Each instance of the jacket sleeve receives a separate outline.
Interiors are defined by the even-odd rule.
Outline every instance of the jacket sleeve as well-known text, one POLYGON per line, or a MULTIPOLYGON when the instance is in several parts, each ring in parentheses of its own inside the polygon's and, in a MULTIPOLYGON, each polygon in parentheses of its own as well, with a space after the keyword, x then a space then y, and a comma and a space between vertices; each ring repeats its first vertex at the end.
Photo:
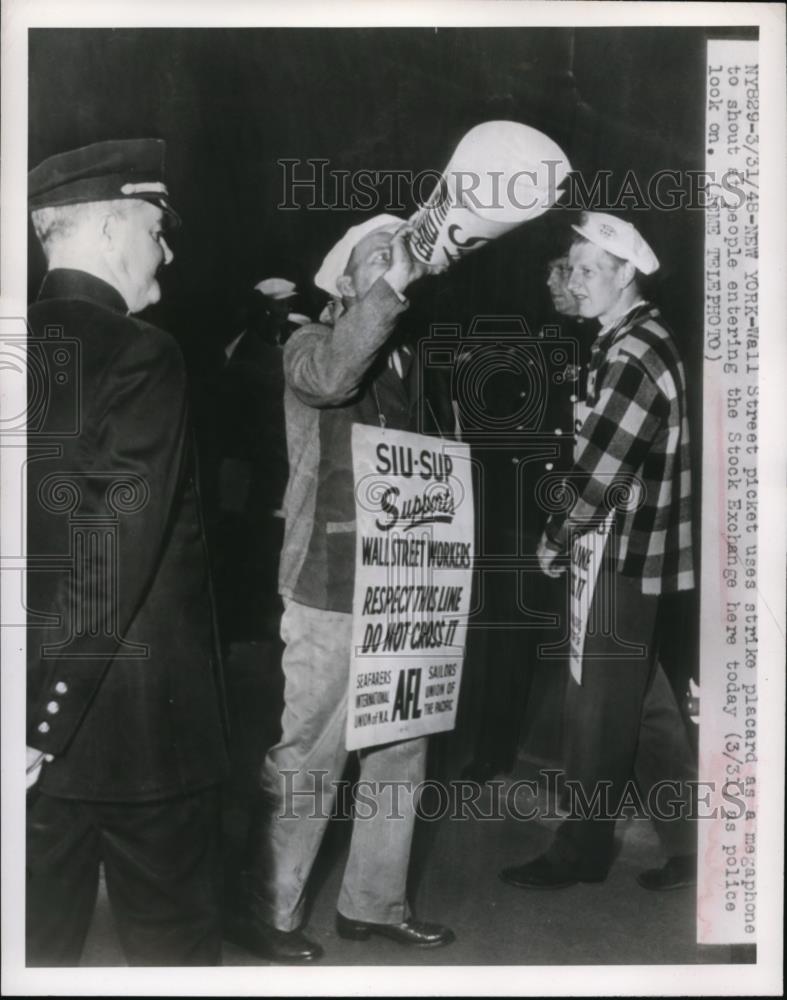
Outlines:
POLYGON ((398 317, 408 306, 381 277, 360 300, 338 319, 333 327, 320 324, 310 324, 303 327, 292 336, 283 349, 285 378, 295 395, 305 404, 314 407, 340 406, 355 396, 366 373, 393 331, 398 317))
POLYGON ((548 519, 545 530, 547 538, 556 548, 564 549, 568 546, 571 529, 581 532, 588 530, 614 506, 613 499, 620 485, 628 489, 633 477, 641 467, 668 414, 668 403, 648 373, 635 358, 622 356, 610 365, 600 389, 598 399, 578 435, 575 462, 565 480, 567 495, 576 497, 569 509, 548 519))
MULTIPOLYGON (((187 426, 185 371, 178 346, 166 333, 150 329, 138 332, 114 358, 93 389, 96 403, 87 414, 75 462, 68 467, 59 467, 54 478, 61 483, 61 494, 77 498, 68 522, 63 516, 53 520, 51 531, 71 532, 74 570, 58 579, 49 607, 62 621, 55 643, 39 630, 28 658, 28 745, 57 756, 67 748, 115 655, 124 653, 123 637, 143 601, 155 575, 184 476, 187 426)), ((135 647, 134 657, 144 659, 148 651, 135 647)))

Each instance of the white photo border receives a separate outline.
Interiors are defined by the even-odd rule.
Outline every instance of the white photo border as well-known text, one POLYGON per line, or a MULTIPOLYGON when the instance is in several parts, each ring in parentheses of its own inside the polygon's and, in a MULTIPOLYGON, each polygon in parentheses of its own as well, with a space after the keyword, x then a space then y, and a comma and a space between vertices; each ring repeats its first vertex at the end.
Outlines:
MULTIPOLYGON (((2 628, 2 885, 2 989, 6 995, 541 995, 775 995, 781 991, 784 803, 783 791, 784 759, 785 456, 787 341, 783 334, 787 303, 785 211, 785 5, 720 3, 495 2, 464 0, 426 2, 346 0, 329 4, 315 0, 282 3, 235 0, 130 0, 108 3, 97 0, 5 0, 2 6, 2 172, 0 176, 0 323, 26 315, 27 32, 30 27, 71 27, 464 26, 717 26, 755 25, 760 31, 762 126, 761 302, 762 418, 760 497, 760 713, 762 734, 760 784, 760 871, 771 861, 760 887, 757 965, 545 967, 443 967, 393 968, 335 968, 102 969, 44 970, 24 968, 24 786, 21 760, 24 720, 24 629, 2 628)), ((20 552, 19 491, 10 480, 19 450, 2 448, 2 552, 20 552)), ((5 414, 24 411, 24 382, 5 377, 0 404, 5 414)), ((18 599, 7 573, 1 574, 3 609, 18 599)))

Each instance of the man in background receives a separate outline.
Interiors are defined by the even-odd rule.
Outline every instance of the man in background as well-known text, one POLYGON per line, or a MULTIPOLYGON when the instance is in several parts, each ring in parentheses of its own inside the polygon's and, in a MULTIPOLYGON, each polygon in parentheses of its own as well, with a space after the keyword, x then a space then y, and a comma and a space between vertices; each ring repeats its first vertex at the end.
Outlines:
MULTIPOLYGON (((520 552, 531 551, 544 524, 531 491, 522 491, 520 464, 531 462, 533 449, 542 450, 547 441, 554 444, 559 456, 551 459, 547 469, 570 467, 571 429, 579 399, 582 347, 576 338, 578 305, 567 287, 569 273, 567 253, 548 259, 545 282, 552 305, 547 327, 559 327, 560 342, 570 341, 563 368, 541 386, 528 377, 527 366, 542 348, 554 347, 554 341, 520 332, 520 345, 509 347, 510 361, 488 375, 484 388, 484 411, 491 417, 487 431, 474 437, 473 453, 484 469, 488 501, 479 505, 487 547, 509 561, 520 552), (510 429, 511 416, 526 409, 535 416, 527 425, 510 429), (535 532, 532 538, 520 538, 522 530, 535 532), (508 427, 501 433, 499 426, 508 417, 508 427)), ((524 619, 517 603, 518 581, 511 573, 490 572, 485 581, 486 621, 471 633, 472 653, 479 665, 476 697, 471 700, 475 734, 472 759, 463 769, 461 778, 481 783, 513 770, 523 742, 538 756, 560 755, 559 717, 563 675, 552 664, 538 664, 535 651, 542 633, 533 627, 496 624, 496 615, 506 623, 524 619)), ((554 613, 557 584, 546 584, 537 569, 519 575, 526 608, 554 613)), ((478 346, 479 360, 483 362, 484 346, 478 346)))
POLYGON ((278 567, 284 529, 283 500, 289 472, 285 429, 283 347, 292 332, 309 321, 309 317, 291 310, 298 290, 293 282, 272 276, 257 283, 245 299, 243 331, 224 349, 228 359, 218 381, 217 421, 219 428, 219 521, 215 559, 218 587, 222 638, 225 643, 253 641, 277 637, 282 604, 278 592, 278 567))

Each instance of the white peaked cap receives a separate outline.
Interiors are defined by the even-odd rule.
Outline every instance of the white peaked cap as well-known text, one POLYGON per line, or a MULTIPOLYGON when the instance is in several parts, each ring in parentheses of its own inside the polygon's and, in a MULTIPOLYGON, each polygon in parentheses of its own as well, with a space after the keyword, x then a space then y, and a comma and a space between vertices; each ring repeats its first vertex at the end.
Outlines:
POLYGON ((296 285, 292 282, 286 279, 275 277, 271 277, 262 280, 254 286, 257 291, 269 298, 277 300, 293 297, 296 293, 296 285))
POLYGON ((542 215, 556 202, 561 192, 559 188, 572 168, 567 156, 555 142, 539 130, 518 122, 501 120, 482 123, 469 130, 458 145, 444 173, 450 187, 459 182, 468 194, 463 201, 480 216, 502 224, 517 225, 542 215))
POLYGON ((314 279, 314 284, 334 297, 342 297, 337 285, 337 279, 344 274, 354 248, 364 237, 373 232, 382 229, 392 230, 401 226, 405 220, 388 214, 380 214, 369 219, 360 224, 350 228, 340 240, 333 246, 324 259, 314 279))
POLYGON ((650 275, 659 269, 659 261, 651 248, 631 223, 607 213, 593 212, 583 212, 579 226, 572 225, 573 229, 587 240, 617 257, 630 262, 644 275, 650 275))

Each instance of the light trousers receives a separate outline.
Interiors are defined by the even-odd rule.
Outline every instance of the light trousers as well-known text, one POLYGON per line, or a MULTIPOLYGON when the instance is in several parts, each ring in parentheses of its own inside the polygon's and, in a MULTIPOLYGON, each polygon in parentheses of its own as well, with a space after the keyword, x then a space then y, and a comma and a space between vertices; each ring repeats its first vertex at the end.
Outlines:
MULTIPOLYGON (((306 886, 336 799, 336 784, 342 777, 348 755, 345 744, 352 619, 351 614, 323 611, 287 600, 280 629, 285 646, 282 663, 285 685, 281 740, 267 753, 263 766, 262 787, 269 804, 268 826, 257 849, 252 872, 252 909, 259 918, 286 932, 298 928, 303 921, 306 886)), ((415 816, 413 791, 425 778, 427 741, 425 737, 359 751, 361 796, 356 796, 351 842, 337 907, 344 917, 379 923, 398 923, 409 917, 406 886, 415 816)))

